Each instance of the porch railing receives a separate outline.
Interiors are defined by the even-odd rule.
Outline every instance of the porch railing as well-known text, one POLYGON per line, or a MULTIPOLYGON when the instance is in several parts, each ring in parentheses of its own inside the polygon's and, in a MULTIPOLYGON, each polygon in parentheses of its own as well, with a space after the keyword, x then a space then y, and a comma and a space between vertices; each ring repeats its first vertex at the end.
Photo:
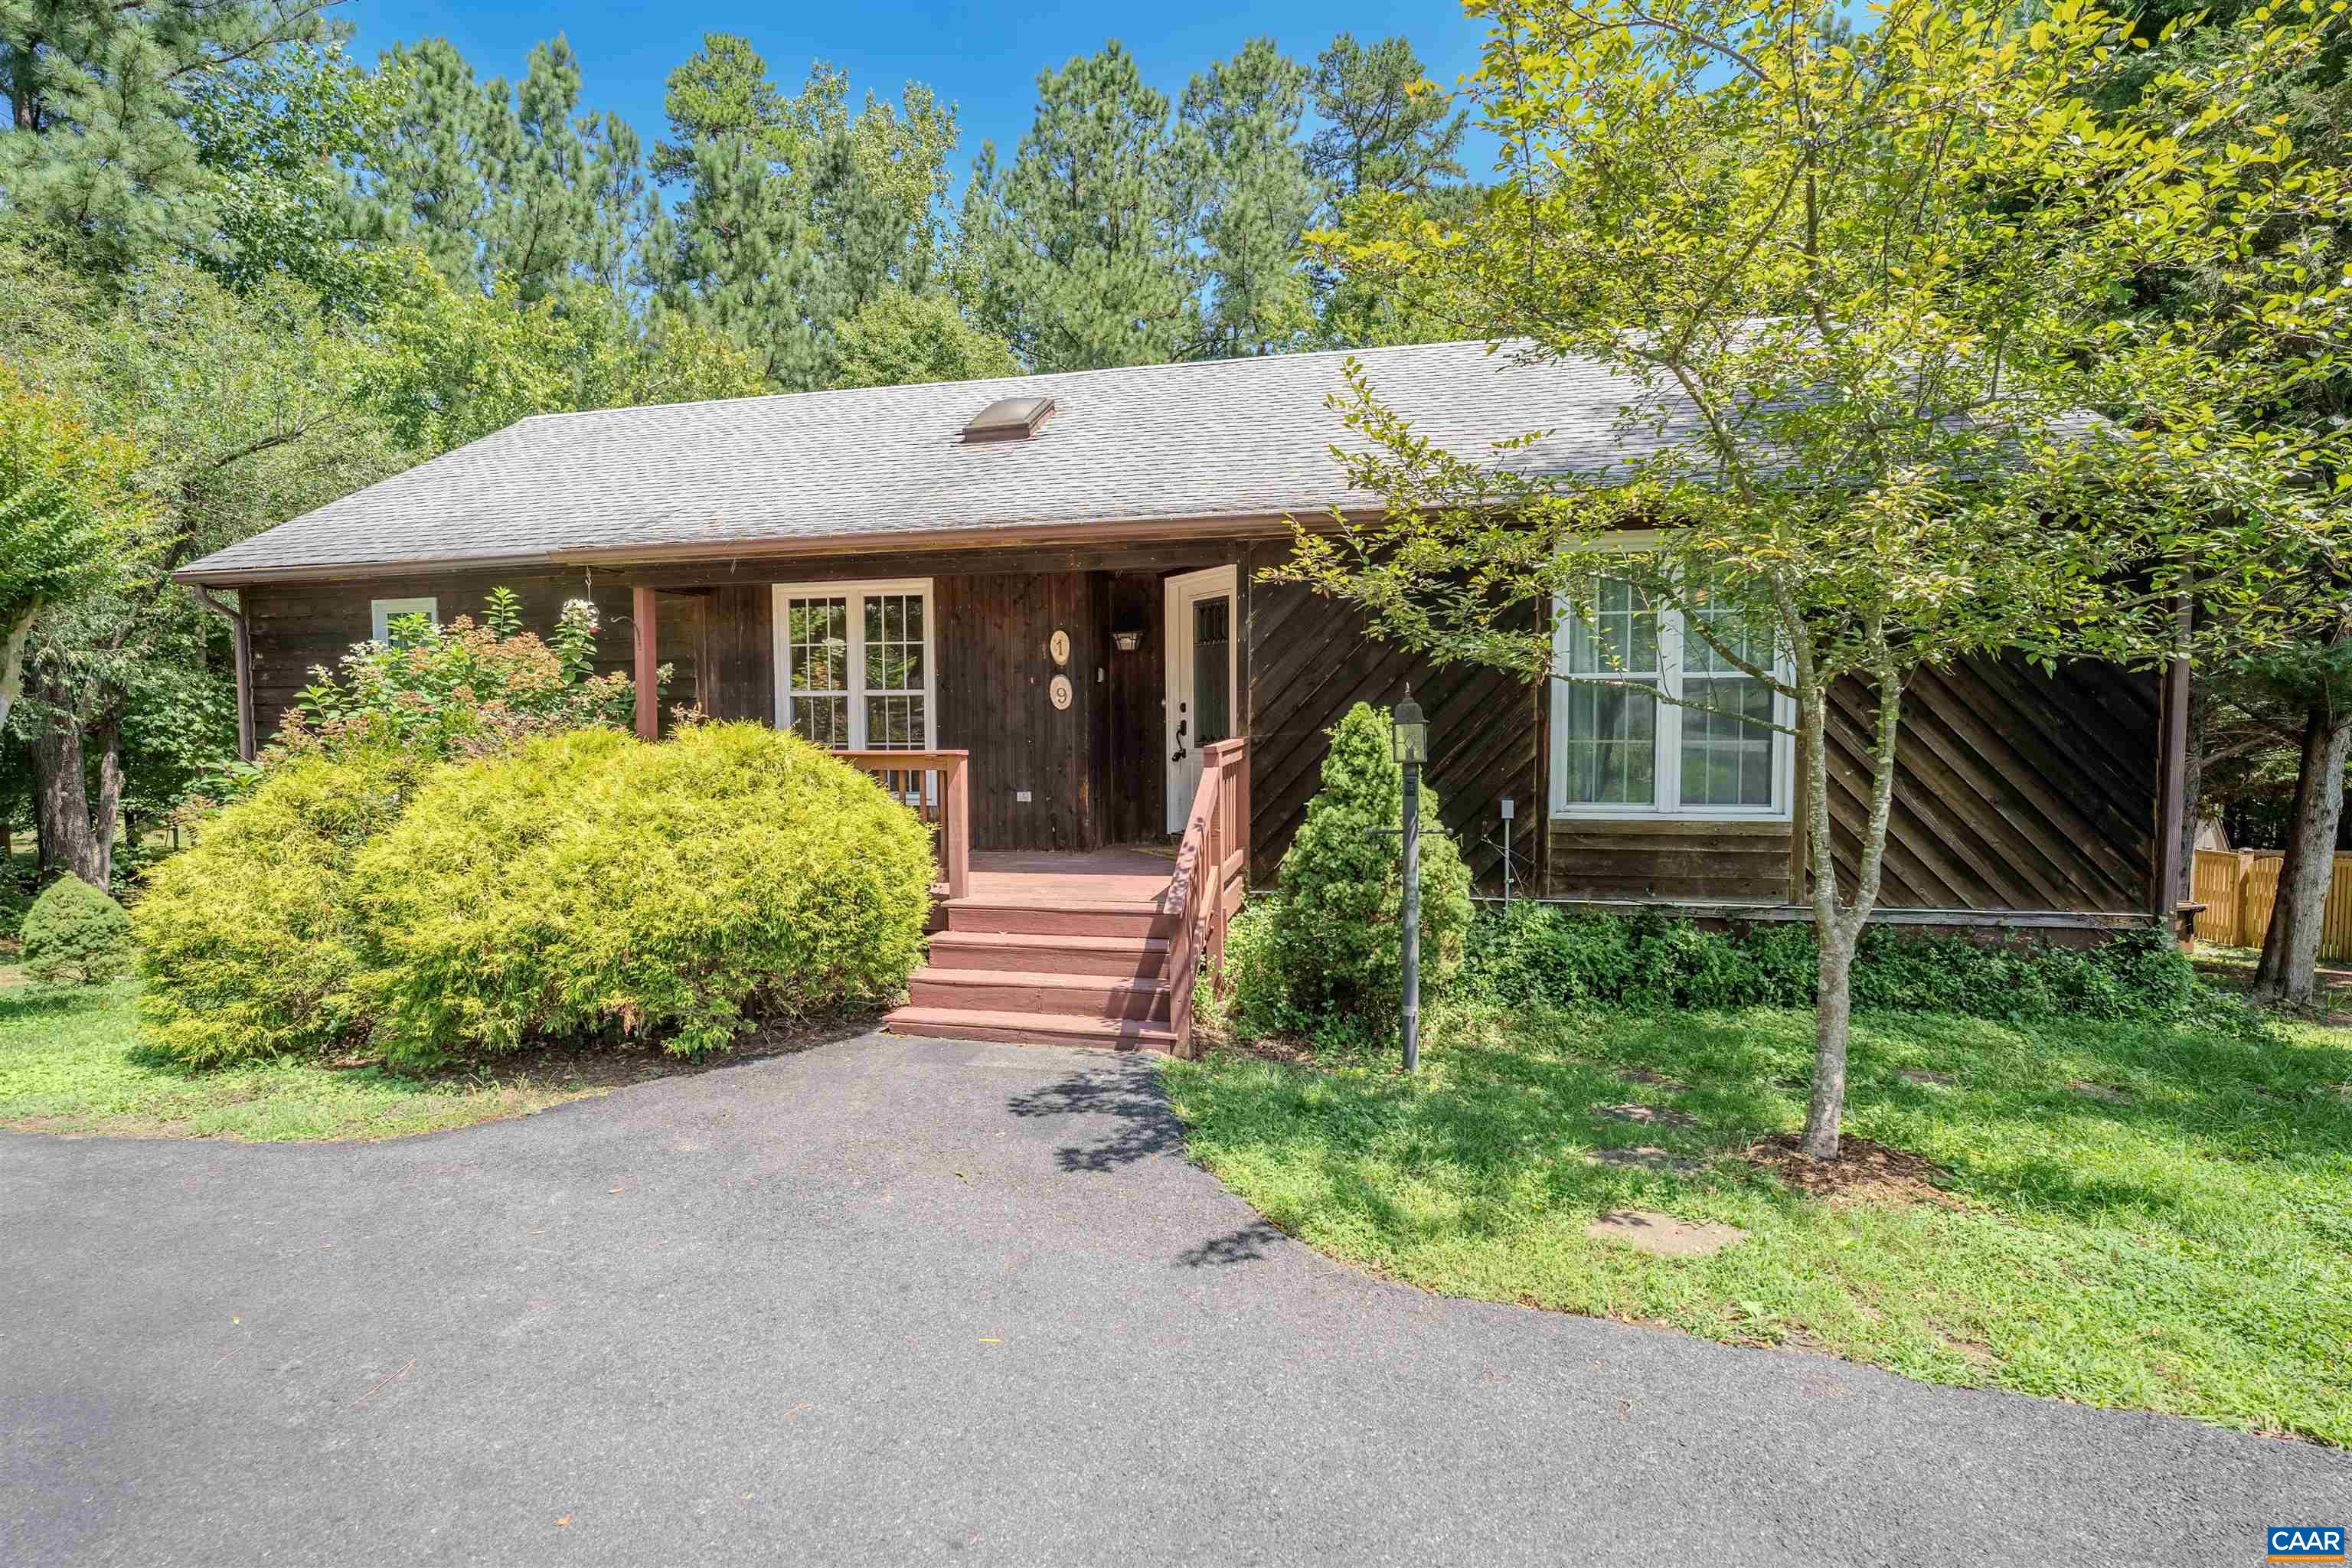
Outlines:
POLYGON ((926 751, 869 750, 835 752, 843 761, 875 778, 889 795, 912 809, 932 830, 934 850, 948 899, 969 896, 971 867, 968 751, 926 751))
POLYGON ((1165 908, 1177 922, 1168 974, 1171 990, 1170 1016, 1178 1055, 1190 1055, 1194 979, 1204 964, 1214 987, 1222 994, 1226 936, 1232 915, 1239 910, 1246 887, 1249 839, 1248 742, 1239 737, 1202 747, 1203 766, 1171 879, 1165 908))

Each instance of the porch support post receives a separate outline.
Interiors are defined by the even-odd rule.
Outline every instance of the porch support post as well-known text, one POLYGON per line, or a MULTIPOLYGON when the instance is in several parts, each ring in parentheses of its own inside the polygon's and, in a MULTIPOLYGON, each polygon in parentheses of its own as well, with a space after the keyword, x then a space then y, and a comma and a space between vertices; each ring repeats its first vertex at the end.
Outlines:
POLYGON ((656 645, 656 588, 640 584, 633 588, 633 629, 635 734, 645 742, 658 739, 659 719, 656 645))

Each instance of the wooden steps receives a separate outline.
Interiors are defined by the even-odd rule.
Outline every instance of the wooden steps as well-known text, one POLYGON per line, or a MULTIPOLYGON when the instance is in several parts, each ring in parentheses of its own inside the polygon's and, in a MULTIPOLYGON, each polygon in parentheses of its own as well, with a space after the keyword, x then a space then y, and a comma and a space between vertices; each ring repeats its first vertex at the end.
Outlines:
POLYGON ((886 1020, 886 1028, 896 1034, 941 1038, 1176 1053, 1176 1036, 1163 1025, 1078 1017, 1068 1015, 990 1012, 961 1009, 925 1009, 910 1005, 895 1010, 886 1020))
POLYGON ((929 963, 910 978, 908 1003, 887 1016, 884 1027, 901 1035, 1175 1052, 1180 1041, 1171 1024, 1173 998, 1167 972, 1177 925, 1157 901, 993 897, 946 900, 940 907, 943 926, 930 937, 929 963))

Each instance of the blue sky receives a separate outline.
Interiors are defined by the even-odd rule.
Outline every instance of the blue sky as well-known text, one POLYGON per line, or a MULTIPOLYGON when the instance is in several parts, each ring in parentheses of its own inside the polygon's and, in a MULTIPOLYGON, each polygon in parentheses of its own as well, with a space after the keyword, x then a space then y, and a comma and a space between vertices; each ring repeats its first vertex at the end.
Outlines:
MULTIPOLYGON (((870 88, 894 98, 907 79, 921 80, 960 105, 963 135, 951 194, 960 198, 970 159, 987 137, 1008 155, 1032 117, 1036 73, 1118 37, 1138 58, 1151 84, 1175 99, 1192 75, 1252 37, 1269 33, 1290 56, 1307 63, 1343 27, 1367 42, 1394 33, 1409 37, 1434 79, 1446 87, 1475 66, 1482 30, 1448 0, 1263 0, 1257 5, 1157 4, 1133 9, 1076 3, 1010 5, 962 0, 777 6, 713 0, 702 5, 623 3, 544 8, 445 0, 349 0, 332 13, 355 26, 352 54, 367 63, 391 43, 442 35, 451 39, 482 76, 520 77, 531 45, 561 31, 582 59, 584 107, 620 111, 650 142, 664 132, 663 79, 712 31, 741 33, 763 54, 780 88, 796 89, 812 58, 824 58, 848 70, 855 96, 870 88)), ((1484 175, 1491 151, 1465 147, 1471 174, 1484 175)))

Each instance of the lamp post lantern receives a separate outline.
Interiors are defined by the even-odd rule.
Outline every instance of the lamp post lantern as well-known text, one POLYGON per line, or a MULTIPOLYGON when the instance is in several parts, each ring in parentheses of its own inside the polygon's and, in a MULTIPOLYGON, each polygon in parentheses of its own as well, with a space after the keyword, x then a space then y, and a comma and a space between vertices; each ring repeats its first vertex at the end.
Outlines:
POLYGON ((1404 698, 1392 713, 1394 757, 1402 768, 1402 1065, 1408 1074, 1417 1071, 1419 994, 1419 810, 1421 770, 1427 761, 1427 726, 1421 707, 1412 700, 1409 686, 1404 698))

